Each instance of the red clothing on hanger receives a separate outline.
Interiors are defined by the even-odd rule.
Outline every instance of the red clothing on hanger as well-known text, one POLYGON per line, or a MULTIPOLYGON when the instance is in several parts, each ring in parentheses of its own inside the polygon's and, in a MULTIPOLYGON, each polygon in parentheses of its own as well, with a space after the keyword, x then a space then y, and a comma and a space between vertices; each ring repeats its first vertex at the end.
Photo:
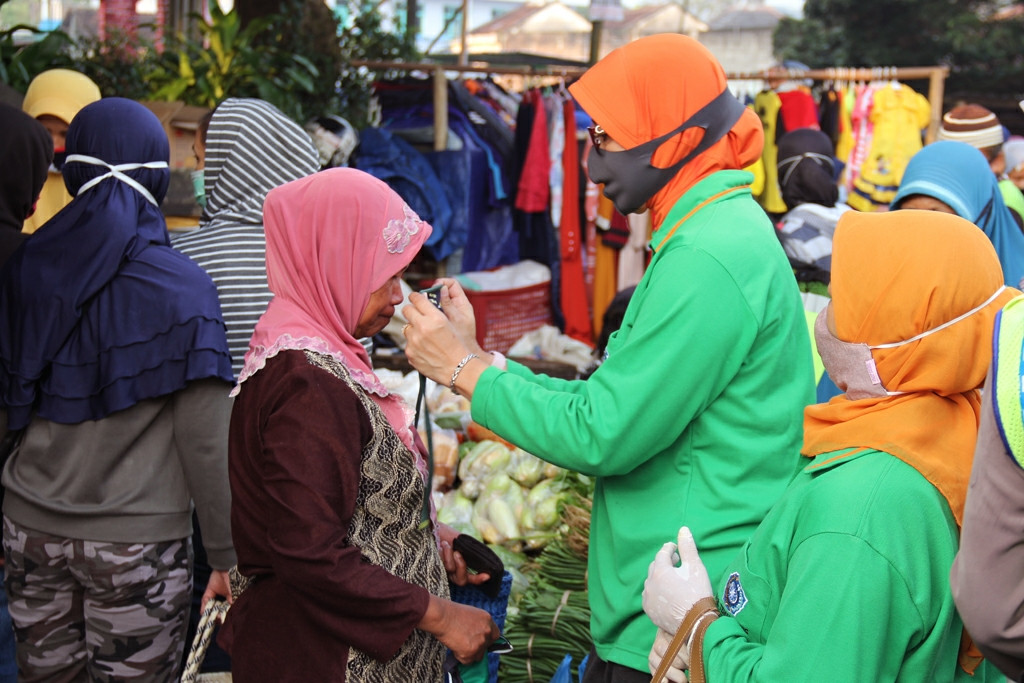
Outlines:
POLYGON ((594 343, 587 299, 587 290, 584 273, 582 233, 579 208, 579 177, 580 167, 576 131, 574 105, 571 100, 565 100, 561 108, 564 119, 565 143, 562 159, 563 177, 560 231, 561 279, 561 307, 565 322, 565 335, 590 345, 594 343))
POLYGON ((781 103, 780 117, 786 132, 802 128, 820 129, 817 106, 811 94, 800 89, 778 93, 781 103))
POLYGON ((527 95, 531 100, 534 107, 534 122, 524 163, 519 180, 515 206, 519 210, 532 213, 547 211, 549 207, 550 195, 549 175, 550 169, 550 157, 545 106, 539 90, 532 90, 527 95))

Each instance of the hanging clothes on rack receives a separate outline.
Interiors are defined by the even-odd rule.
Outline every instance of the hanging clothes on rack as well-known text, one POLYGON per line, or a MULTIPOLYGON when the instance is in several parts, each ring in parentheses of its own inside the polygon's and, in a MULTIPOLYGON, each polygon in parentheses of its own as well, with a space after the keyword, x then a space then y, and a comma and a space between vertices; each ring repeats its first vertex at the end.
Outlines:
POLYGON ((583 243, 584 232, 580 219, 580 165, 576 135, 575 114, 573 102, 567 98, 555 96, 561 108, 561 129, 563 136, 561 165, 562 171, 562 198, 559 224, 561 269, 561 307, 565 322, 564 331, 566 335, 589 345, 593 344, 594 338, 590 318, 584 268, 585 247, 583 243))
POLYGON ((559 247, 549 205, 551 196, 550 179, 551 161, 546 107, 539 89, 532 89, 524 95, 517 118, 515 134, 518 176, 513 176, 516 188, 513 210, 513 225, 518 236, 520 258, 532 260, 548 266, 551 272, 551 296, 553 320, 557 327, 564 330, 564 319, 561 306, 561 279, 559 247))
POLYGON ((604 313, 617 292, 617 261, 618 251, 625 242, 619 235, 625 235, 628 239, 628 229, 624 219, 616 210, 612 201, 601 192, 598 197, 597 212, 595 223, 598 237, 595 241, 595 271, 592 300, 593 300, 592 313, 595 335, 600 335, 604 313), (616 237, 612 243, 606 238, 613 230, 616 237))
POLYGON ((854 146, 854 140, 852 118, 852 114, 856 101, 856 95, 853 87, 847 83, 839 89, 839 105, 838 109, 839 123, 839 131, 835 146, 835 154, 838 161, 849 167, 849 158, 854 146))
POLYGON ((763 163, 764 177, 764 183, 761 193, 754 196, 768 214, 783 214, 786 209, 779 190, 776 166, 777 158, 777 142, 782 102, 778 93, 771 89, 766 89, 757 94, 754 101, 754 109, 761 120, 764 131, 764 145, 761 158, 763 163))
POLYGON ((872 101, 876 87, 873 83, 856 85, 853 90, 854 94, 854 103, 851 113, 851 119, 853 138, 852 147, 847 158, 847 170, 845 180, 847 191, 852 193, 861 168, 867 158, 870 147, 873 130, 873 122, 870 116, 872 101))
POLYGON ((818 115, 818 107, 808 88, 801 86, 791 90, 779 92, 781 124, 776 132, 776 141, 786 132, 802 128, 810 128, 818 130, 820 126, 818 115))
POLYGON ((872 131, 869 149, 847 201, 854 208, 861 211, 873 211, 888 206, 895 196, 905 169, 912 156, 922 148, 922 131, 928 124, 931 109, 927 99, 910 88, 895 81, 877 87, 873 94, 869 118, 872 125, 872 131))
POLYGON ((822 91, 818 112, 820 130, 828 136, 832 143, 834 149, 838 147, 841 125, 841 118, 840 114, 842 93, 834 84, 830 84, 822 91))

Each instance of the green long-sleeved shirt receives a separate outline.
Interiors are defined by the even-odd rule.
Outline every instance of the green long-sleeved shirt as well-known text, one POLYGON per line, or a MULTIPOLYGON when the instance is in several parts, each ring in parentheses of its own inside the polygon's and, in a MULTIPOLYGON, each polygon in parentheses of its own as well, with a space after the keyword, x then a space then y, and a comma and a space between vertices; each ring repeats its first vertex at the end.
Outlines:
POLYGON ((759 681, 829 682, 856 681, 905 681, 909 683, 995 680, 993 667, 984 662, 972 679, 957 664, 962 625, 953 603, 948 576, 958 545, 958 529, 947 502, 936 488, 912 467, 883 451, 849 449, 816 457, 797 478, 715 584, 724 616, 709 626, 703 648, 708 682, 759 681))
POLYGON ((621 328, 609 339, 607 359, 587 381, 566 381, 538 375, 511 361, 508 372, 488 368, 474 389, 472 418, 523 448, 555 464, 597 477, 590 539, 589 582, 593 638, 600 658, 644 671, 656 629, 642 611, 641 594, 649 563, 663 543, 675 538, 680 525, 689 524, 710 570, 721 569, 755 528, 799 470, 803 407, 814 399, 809 340, 795 280, 770 222, 745 187, 752 177, 744 171, 722 171, 703 180, 679 200, 654 238, 656 247, 675 223, 705 200, 735 187, 735 191, 698 209, 654 255, 631 300, 621 328))

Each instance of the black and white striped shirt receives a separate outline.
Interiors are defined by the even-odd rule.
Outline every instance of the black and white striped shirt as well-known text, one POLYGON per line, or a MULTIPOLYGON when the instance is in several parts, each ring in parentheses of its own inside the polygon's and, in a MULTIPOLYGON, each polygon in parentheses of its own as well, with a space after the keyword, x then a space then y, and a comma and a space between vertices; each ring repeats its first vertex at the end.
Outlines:
POLYGON ((261 100, 232 98, 217 106, 207 134, 204 179, 207 201, 198 230, 174 237, 172 244, 199 264, 211 276, 218 290, 235 377, 240 373, 255 325, 272 297, 266 281, 265 246, 262 211, 266 195, 273 188, 316 172, 319 167, 318 154, 308 133, 270 104, 261 100))

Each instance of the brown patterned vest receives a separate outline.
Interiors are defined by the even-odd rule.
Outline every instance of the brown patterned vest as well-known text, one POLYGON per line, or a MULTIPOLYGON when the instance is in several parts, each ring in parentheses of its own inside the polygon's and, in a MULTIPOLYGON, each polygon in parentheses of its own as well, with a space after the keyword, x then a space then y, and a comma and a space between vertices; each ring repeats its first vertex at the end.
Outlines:
MULTIPOLYGON (((380 408, 352 378, 346 367, 329 356, 306 351, 305 355, 311 364, 325 370, 345 382, 359 398, 370 419, 373 436, 362 452, 361 477, 355 511, 348 533, 348 541, 360 549, 364 559, 413 584, 425 587, 432 595, 449 599, 447 574, 442 563, 433 529, 429 524, 421 529, 420 520, 425 484, 415 464, 414 456, 402 442, 380 408)), ((434 636, 416 628, 394 657, 386 662, 379 662, 356 648, 350 648, 347 666, 347 682, 352 683, 440 682, 446 649, 434 636)))

